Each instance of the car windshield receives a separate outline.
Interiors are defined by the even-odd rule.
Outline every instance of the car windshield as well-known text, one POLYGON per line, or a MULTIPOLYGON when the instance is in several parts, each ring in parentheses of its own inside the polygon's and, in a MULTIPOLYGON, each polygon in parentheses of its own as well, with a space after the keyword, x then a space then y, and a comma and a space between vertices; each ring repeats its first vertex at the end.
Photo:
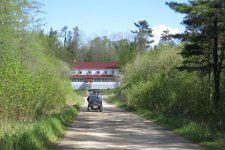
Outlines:
POLYGON ((97 96, 89 96, 89 100, 92 101, 100 101, 100 97, 96 95, 97 96))

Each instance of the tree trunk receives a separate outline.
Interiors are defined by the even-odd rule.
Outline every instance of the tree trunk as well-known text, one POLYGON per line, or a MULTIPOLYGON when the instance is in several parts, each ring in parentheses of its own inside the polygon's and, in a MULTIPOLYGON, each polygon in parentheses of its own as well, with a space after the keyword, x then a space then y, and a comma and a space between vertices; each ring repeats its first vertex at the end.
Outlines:
POLYGON ((218 71, 214 71, 214 104, 216 111, 217 111, 221 110, 219 109, 220 105, 220 73, 218 71))
POLYGON ((215 110, 217 114, 217 116, 220 110, 220 77, 221 71, 219 67, 219 63, 218 48, 218 29, 217 25, 218 23, 217 19, 215 19, 214 24, 214 40, 213 57, 213 73, 214 77, 213 75, 214 81, 214 104, 215 110))

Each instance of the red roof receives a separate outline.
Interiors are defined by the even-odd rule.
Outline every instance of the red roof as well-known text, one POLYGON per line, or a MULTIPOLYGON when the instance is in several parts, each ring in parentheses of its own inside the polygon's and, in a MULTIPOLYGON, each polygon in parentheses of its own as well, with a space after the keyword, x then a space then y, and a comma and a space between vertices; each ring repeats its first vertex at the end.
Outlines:
POLYGON ((85 79, 89 78, 93 79, 91 78, 114 78, 114 76, 112 75, 72 75, 72 77, 79 78, 85 78, 85 79))
POLYGON ((70 64, 73 68, 82 69, 86 68, 89 69, 118 69, 119 67, 118 63, 116 62, 68 62, 68 64, 70 64))

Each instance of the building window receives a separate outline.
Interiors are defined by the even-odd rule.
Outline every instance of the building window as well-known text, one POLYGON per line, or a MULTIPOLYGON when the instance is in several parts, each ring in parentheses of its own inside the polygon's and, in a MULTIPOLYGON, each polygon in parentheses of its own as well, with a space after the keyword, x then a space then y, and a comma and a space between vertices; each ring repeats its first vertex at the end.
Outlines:
POLYGON ((108 78, 104 78, 103 77, 102 82, 110 82, 110 79, 108 78))
POLYGON ((89 69, 88 74, 91 74, 91 71, 89 69))
POLYGON ((83 78, 79 78, 79 82, 85 82, 85 79, 83 78))
POLYGON ((107 74, 107 71, 104 71, 104 74, 107 74))
POLYGON ((94 82, 102 82, 102 79, 98 78, 94 78, 93 81, 94 82))
POLYGON ((112 70, 111 73, 114 74, 115 72, 116 71, 112 70))
POLYGON ((98 74, 100 74, 100 71, 95 72, 98 74))
POLYGON ((79 74, 82 74, 82 71, 79 71, 79 74))
POLYGON ((85 79, 83 78, 73 78, 72 81, 75 82, 85 82, 85 79))

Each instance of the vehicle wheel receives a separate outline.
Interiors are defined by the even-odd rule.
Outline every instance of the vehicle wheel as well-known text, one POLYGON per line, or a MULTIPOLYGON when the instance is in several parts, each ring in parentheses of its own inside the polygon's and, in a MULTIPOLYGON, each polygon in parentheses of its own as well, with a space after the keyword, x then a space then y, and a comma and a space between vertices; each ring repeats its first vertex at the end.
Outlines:
POLYGON ((103 107, 101 106, 99 109, 100 113, 101 112, 103 111, 103 107))

